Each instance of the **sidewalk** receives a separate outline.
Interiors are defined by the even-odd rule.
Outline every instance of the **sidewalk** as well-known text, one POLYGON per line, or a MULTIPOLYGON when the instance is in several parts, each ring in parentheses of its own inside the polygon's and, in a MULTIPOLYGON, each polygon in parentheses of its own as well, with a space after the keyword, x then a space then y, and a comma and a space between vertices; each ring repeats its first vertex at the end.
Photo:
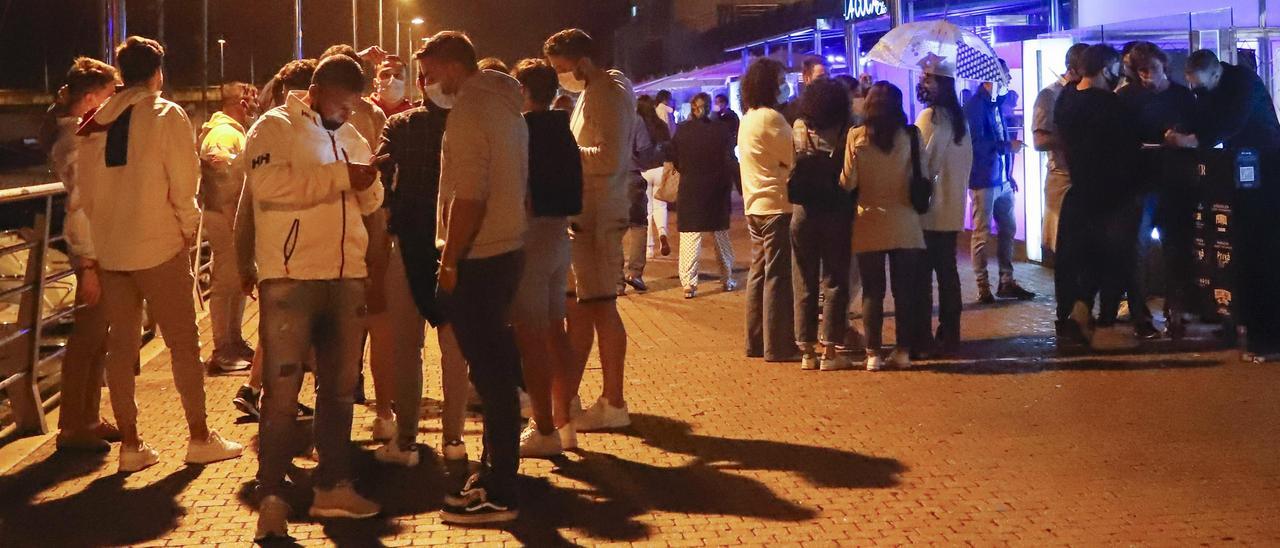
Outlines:
MULTIPOLYGON (((709 281, 698 299, 684 300, 675 277, 674 254, 649 264, 650 293, 619 301, 629 335, 627 396, 634 425, 616 433, 579 435, 583 450, 556 461, 526 460, 522 465, 526 496, 522 519, 507 530, 467 529, 441 525, 437 515, 446 483, 458 480, 439 467, 439 352, 429 335, 422 465, 410 472, 375 465, 368 427, 372 409, 357 405, 358 488, 385 506, 384 517, 363 521, 316 521, 305 516, 309 479, 302 473, 291 531, 302 545, 591 545, 609 543, 666 546, 734 545, 1001 544, 1280 544, 1280 367, 1239 364, 1232 353, 1206 350, 1205 342, 1149 344, 1139 353, 1099 357, 1058 355, 1052 345, 1052 284, 1049 270, 1018 264, 1019 281, 1041 296, 1032 302, 978 306, 968 263, 961 264, 965 303, 962 358, 928 363, 911 372, 801 372, 796 364, 768 364, 742 357, 743 292, 725 294, 709 281)), ((0 546, 247 545, 256 519, 247 493, 257 465, 255 454, 202 468, 182 465, 186 429, 168 369, 168 358, 154 341, 138 386, 142 433, 162 454, 162 463, 136 475, 116 476, 116 452, 100 457, 64 456, 46 442, 0 480, 0 546)), ((211 424, 229 438, 253 443, 258 426, 239 422, 229 399, 244 377, 212 377, 206 382, 211 424)), ((593 357, 581 395, 589 404, 600 391, 598 361, 593 357)), ((480 455, 480 422, 469 417, 466 440, 473 460, 480 455)), ((750 257, 744 229, 734 227, 740 270, 750 257)), ((256 333, 256 306, 248 315, 246 334, 256 333)), ((708 249, 704 272, 715 272, 708 249)))

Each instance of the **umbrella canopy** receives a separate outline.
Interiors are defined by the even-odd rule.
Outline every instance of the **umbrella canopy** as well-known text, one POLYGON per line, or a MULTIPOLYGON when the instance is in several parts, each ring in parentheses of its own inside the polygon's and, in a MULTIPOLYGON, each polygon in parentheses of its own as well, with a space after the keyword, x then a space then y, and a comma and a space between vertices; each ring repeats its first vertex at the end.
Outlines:
POLYGON ((897 67, 945 76, 1008 85, 1009 76, 999 63, 998 57, 990 44, 974 33, 943 20, 907 23, 893 29, 880 39, 867 56, 870 60, 897 67))

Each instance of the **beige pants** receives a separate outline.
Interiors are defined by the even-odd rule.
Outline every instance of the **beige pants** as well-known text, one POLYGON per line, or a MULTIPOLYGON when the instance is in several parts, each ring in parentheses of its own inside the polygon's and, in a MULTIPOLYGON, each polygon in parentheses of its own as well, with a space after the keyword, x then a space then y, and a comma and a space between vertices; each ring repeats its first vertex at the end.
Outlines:
POLYGON ((80 309, 74 313, 74 323, 62 364, 61 387, 61 409, 58 424, 60 430, 70 433, 94 427, 101 421, 100 409, 105 347, 108 331, 108 325, 103 307, 99 305, 80 309))
MULTIPOLYGON (((403 444, 412 443, 416 437, 423 389, 423 351, 426 323, 417 307, 411 291, 398 240, 392 237, 383 287, 387 307, 380 313, 371 315, 369 319, 371 369, 375 370, 375 383, 378 371, 391 371, 392 387, 382 389, 393 399, 399 427, 398 440, 403 444)), ((461 439, 464 423, 468 381, 466 364, 450 326, 443 324, 437 332, 441 353, 442 387, 443 394, 442 433, 445 440, 461 439)))
POLYGON ((1070 187, 1070 178, 1068 174, 1050 172, 1047 178, 1045 188, 1045 210, 1043 218, 1043 245, 1053 251, 1057 252, 1057 243, 1058 227, 1061 214, 1063 201, 1070 187))
POLYGON ((210 244, 213 256, 209 305, 210 320, 215 352, 227 357, 243 342, 241 329, 246 298, 242 290, 237 262, 237 256, 232 228, 233 219, 230 215, 215 211, 206 211, 203 218, 204 233, 210 244))
POLYGON ((192 289, 194 281, 188 254, 184 251, 156 267, 138 271, 102 271, 103 294, 100 306, 111 328, 107 337, 107 354, 105 366, 112 407, 120 426, 136 427, 138 413, 134 397, 135 387, 134 366, 139 357, 144 299, 148 305, 148 311, 156 322, 170 351, 172 374, 189 426, 204 426, 206 417, 203 377, 192 289))

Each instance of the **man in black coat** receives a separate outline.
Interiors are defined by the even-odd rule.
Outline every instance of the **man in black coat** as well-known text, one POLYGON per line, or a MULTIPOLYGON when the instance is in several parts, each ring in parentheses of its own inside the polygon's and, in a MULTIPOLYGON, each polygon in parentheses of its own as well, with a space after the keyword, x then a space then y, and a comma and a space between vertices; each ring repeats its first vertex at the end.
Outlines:
POLYGON ((1247 351, 1260 361, 1280 360, 1280 284, 1276 284, 1276 268, 1280 266, 1280 162, 1280 124, 1268 90, 1257 74, 1244 67, 1222 63, 1210 50, 1199 50, 1190 55, 1186 67, 1186 79, 1198 98, 1198 115, 1191 134, 1170 131, 1165 135, 1168 143, 1182 147, 1208 149, 1221 145, 1228 149, 1253 149, 1260 157, 1259 176, 1252 185, 1238 185, 1234 197, 1231 235, 1236 288, 1234 297, 1235 309, 1247 331, 1247 351))

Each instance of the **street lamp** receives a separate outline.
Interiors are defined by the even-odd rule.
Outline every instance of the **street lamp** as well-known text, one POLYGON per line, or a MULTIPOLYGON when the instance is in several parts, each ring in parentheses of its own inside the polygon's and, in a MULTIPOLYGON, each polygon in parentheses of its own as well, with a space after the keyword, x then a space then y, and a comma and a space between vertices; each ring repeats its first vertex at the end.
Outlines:
POLYGON ((219 48, 220 76, 220 81, 225 82, 225 48, 226 40, 220 37, 217 41, 219 48))
MULTIPOLYGON (((421 17, 416 17, 411 20, 411 25, 409 28, 409 50, 406 54, 412 56, 415 50, 414 34, 413 30, 415 26, 422 26, 426 21, 421 17)), ((409 70, 408 79, 409 82, 416 82, 416 63, 408 63, 409 70)), ((409 94, 411 103, 416 92, 416 86, 411 86, 409 94)))

